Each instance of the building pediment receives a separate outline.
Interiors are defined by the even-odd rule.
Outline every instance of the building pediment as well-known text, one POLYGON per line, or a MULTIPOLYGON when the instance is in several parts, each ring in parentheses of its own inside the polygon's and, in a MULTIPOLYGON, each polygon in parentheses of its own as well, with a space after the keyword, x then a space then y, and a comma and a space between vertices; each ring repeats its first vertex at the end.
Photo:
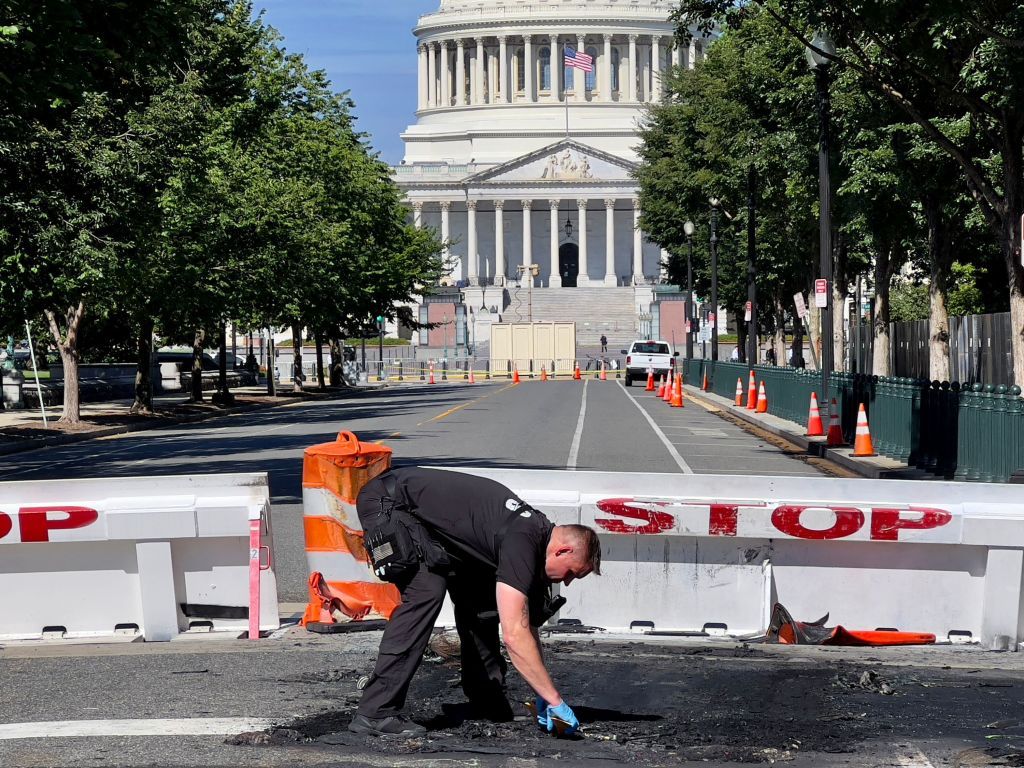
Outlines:
POLYGON ((592 182, 632 182, 636 165, 623 159, 572 140, 564 140, 466 178, 465 183, 472 185, 513 183, 562 184, 569 182, 576 184, 592 182))

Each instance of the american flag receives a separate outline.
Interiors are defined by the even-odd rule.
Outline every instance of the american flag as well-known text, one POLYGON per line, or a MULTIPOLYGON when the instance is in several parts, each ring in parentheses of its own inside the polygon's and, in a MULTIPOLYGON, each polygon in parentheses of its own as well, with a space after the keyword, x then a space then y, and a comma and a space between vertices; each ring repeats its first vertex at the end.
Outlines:
POLYGON ((593 72, 593 57, 567 46, 565 49, 565 65, 579 69, 587 73, 593 72))

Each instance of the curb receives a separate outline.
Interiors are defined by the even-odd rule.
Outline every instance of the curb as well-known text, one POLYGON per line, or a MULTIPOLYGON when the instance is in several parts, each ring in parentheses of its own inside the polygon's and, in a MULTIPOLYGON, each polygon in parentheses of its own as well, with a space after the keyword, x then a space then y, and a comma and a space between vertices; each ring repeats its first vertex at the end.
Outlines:
POLYGON ((695 399, 703 401, 748 423, 795 444, 804 450, 808 455, 824 459, 868 479, 935 480, 935 476, 912 467, 883 467, 851 457, 848 449, 843 450, 827 447, 823 441, 814 440, 803 435, 766 422, 753 415, 745 408, 740 408, 720 397, 703 391, 691 385, 683 385, 689 395, 695 399))
POLYGON ((145 422, 73 433, 61 433, 50 436, 29 439, 8 445, 0 444, 0 456, 4 456, 46 448, 60 446, 127 433, 160 429, 166 427, 203 421, 222 416, 274 408, 298 402, 306 402, 345 398, 367 390, 374 391, 385 388, 382 386, 363 387, 342 389, 337 392, 325 393, 308 393, 302 401, 283 399, 279 402, 249 404, 173 417, 167 417, 151 423, 145 422))

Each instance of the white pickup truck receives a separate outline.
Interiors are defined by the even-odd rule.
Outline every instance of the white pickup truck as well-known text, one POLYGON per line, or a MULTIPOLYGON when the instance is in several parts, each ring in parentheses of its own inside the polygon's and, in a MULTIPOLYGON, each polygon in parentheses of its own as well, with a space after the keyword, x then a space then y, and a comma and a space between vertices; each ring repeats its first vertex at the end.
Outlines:
POLYGON ((663 375, 667 376, 675 371, 675 358, 679 352, 673 352, 668 342, 660 340, 635 340, 628 349, 620 352, 625 355, 625 386, 631 386, 633 380, 646 381, 649 370, 653 371, 656 381, 663 375))

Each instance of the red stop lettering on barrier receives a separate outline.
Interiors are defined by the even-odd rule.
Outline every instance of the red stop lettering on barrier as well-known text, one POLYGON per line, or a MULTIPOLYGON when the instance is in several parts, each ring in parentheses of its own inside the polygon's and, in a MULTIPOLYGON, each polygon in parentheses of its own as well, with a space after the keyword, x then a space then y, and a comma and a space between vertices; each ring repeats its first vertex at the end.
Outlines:
POLYGON ((781 532, 797 538, 827 540, 843 538, 857 532, 863 525, 865 520, 863 512, 859 509, 850 507, 824 507, 785 505, 776 508, 772 514, 772 523, 781 532), (811 529, 804 526, 801 521, 801 514, 808 509, 823 509, 830 509, 835 515, 835 520, 832 526, 826 529, 811 529))
POLYGON ((43 507, 22 507, 19 511, 19 523, 22 543, 48 542, 50 530, 65 530, 81 528, 91 524, 98 519, 98 513, 95 509, 75 506, 47 506, 43 507), (63 513, 65 517, 54 519, 49 519, 49 513, 63 513))
POLYGON ((2 539, 12 530, 13 524, 10 516, 0 511, 0 539, 2 539))
POLYGON ((952 516, 948 511, 931 508, 910 507, 906 510, 879 508, 872 509, 871 528, 871 540, 897 541, 899 537, 899 530, 922 530, 940 527, 950 522, 952 516), (913 512, 921 515, 917 518, 908 519, 901 516, 905 512, 913 512))
POLYGON ((635 534, 655 534, 674 528, 675 520, 673 516, 667 513, 631 505, 635 500, 624 498, 598 500, 596 505, 601 511, 626 518, 644 521, 645 525, 631 525, 620 519, 596 518, 595 523, 604 529, 612 533, 635 534))

